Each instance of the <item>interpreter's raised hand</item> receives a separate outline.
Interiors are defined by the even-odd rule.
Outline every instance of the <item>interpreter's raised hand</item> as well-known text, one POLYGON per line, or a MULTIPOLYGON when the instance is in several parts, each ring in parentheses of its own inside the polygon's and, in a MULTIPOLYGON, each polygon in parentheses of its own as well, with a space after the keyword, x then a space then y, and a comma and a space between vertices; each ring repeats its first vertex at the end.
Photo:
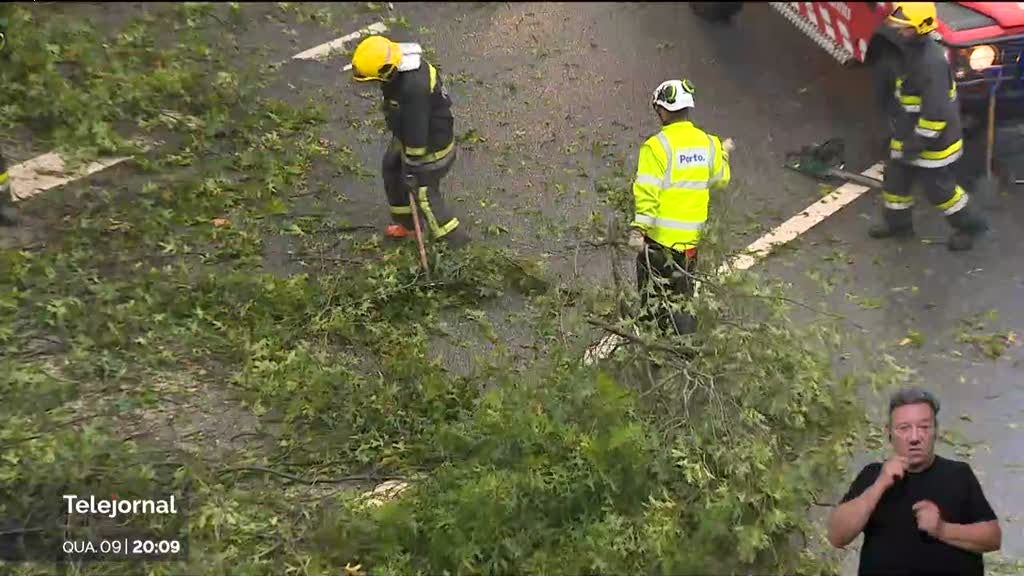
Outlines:
POLYGON ((897 480, 902 479, 906 472, 908 464, 908 458, 898 455, 894 455, 885 462, 879 475, 876 481, 882 488, 887 489, 893 485, 897 480))
POLYGON ((943 523, 939 508, 933 501, 927 500, 921 500, 914 504, 912 508, 916 518, 918 529, 923 531, 933 537, 937 537, 941 530, 943 523))

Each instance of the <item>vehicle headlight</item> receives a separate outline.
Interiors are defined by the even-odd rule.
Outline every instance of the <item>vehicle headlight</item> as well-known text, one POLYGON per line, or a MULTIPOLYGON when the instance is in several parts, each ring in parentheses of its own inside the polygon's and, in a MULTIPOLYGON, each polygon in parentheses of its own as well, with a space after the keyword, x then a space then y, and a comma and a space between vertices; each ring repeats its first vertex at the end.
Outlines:
POLYGON ((991 45, 981 45, 972 48, 969 53, 968 59, 970 68, 975 71, 980 71, 992 66, 995 62, 996 56, 996 51, 991 45))

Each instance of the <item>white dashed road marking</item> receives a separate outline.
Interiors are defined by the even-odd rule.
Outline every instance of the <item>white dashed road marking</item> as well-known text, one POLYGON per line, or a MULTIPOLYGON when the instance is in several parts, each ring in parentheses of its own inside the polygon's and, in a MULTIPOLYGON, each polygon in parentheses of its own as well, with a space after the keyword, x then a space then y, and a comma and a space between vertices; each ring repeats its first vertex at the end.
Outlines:
POLYGON ((387 30, 387 26, 381 22, 377 22, 355 32, 309 49, 293 56, 293 59, 308 60, 321 60, 328 56, 333 52, 343 49, 344 45, 365 35, 380 34, 387 30))
MULTIPOLYGON (((761 259, 770 254, 775 247, 788 243, 863 195, 871 188, 864 185, 848 182, 830 193, 752 243, 737 257, 730 262, 722 265, 718 270, 718 275, 724 275, 733 271, 749 269, 761 259)), ((626 339, 614 334, 608 334, 597 343, 587 349, 583 359, 584 365, 590 365, 613 354, 618 347, 626 342, 626 339)), ((862 172, 862 175, 878 179, 882 178, 883 161, 862 172)), ((699 290, 699 282, 695 288, 699 290)))
MULTIPOLYGON (((732 270, 744 270, 753 266, 757 260, 769 254, 775 247, 789 242, 857 199, 871 188, 864 185, 848 182, 835 190, 760 238, 748 246, 741 255, 719 268, 719 274, 725 274, 732 270)), ((881 180, 884 163, 880 162, 860 174, 881 180)))
POLYGON ((11 191, 14 201, 24 200, 53 188, 61 186, 72 181, 106 169, 132 157, 118 157, 101 159, 80 167, 72 171, 67 171, 65 159, 57 153, 51 152, 10 167, 9 174, 11 185, 11 191))
MULTIPOLYGON (((119 157, 100 159, 74 170, 68 170, 65 160, 58 153, 50 152, 9 168, 12 198, 16 201, 25 200, 51 189, 104 170, 131 158, 119 157)), ((377 22, 355 32, 315 47, 295 55, 293 59, 319 60, 328 56, 334 51, 342 49, 346 44, 365 35, 382 33, 388 29, 383 22, 377 22)), ((344 70, 350 70, 352 65, 347 65, 344 70)))

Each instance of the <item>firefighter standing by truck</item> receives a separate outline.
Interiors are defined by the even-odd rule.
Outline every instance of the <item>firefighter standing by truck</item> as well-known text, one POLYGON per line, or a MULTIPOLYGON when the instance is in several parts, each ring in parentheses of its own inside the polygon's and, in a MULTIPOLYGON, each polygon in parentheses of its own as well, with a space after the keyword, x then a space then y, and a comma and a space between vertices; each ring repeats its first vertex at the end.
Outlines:
POLYGON ((469 239, 457 218, 449 212, 440 190, 440 181, 448 172, 456 156, 451 101, 437 69, 423 58, 421 45, 413 43, 396 43, 383 36, 370 36, 359 43, 352 56, 353 77, 357 81, 381 81, 387 125, 393 136, 382 162, 382 174, 393 223, 385 231, 386 236, 393 238, 407 238, 413 225, 413 213, 407 190, 414 190, 419 208, 433 237, 455 246, 463 245, 469 239))
POLYGON ((911 207, 915 204, 911 189, 916 181, 922 185, 929 200, 944 213, 954 230, 948 241, 948 249, 955 251, 970 250, 976 237, 989 228, 985 219, 975 211, 966 191, 957 184, 953 166, 963 153, 962 128, 954 78, 943 49, 931 35, 937 26, 937 12, 933 2, 898 2, 885 22, 892 30, 901 54, 899 71, 895 78, 893 93, 896 101, 889 111, 891 133, 890 158, 884 170, 883 221, 871 227, 869 233, 872 238, 906 237, 913 235, 911 207))
MULTIPOLYGON (((662 124, 661 131, 646 140, 640 149, 637 172, 633 187, 635 214, 629 237, 629 245, 638 251, 636 262, 638 287, 641 297, 642 317, 650 318, 654 312, 650 301, 652 279, 666 280, 671 293, 689 298, 693 293, 698 244, 707 219, 711 191, 724 188, 732 178, 727 156, 733 147, 731 139, 722 140, 698 128, 689 118, 689 111, 694 108, 694 88, 688 80, 673 79, 664 82, 654 91, 651 103, 662 124)), ((671 314, 671 322, 677 333, 692 333, 694 318, 677 312, 671 314)), ((669 328, 668 315, 660 314, 659 323, 663 329, 669 328)))

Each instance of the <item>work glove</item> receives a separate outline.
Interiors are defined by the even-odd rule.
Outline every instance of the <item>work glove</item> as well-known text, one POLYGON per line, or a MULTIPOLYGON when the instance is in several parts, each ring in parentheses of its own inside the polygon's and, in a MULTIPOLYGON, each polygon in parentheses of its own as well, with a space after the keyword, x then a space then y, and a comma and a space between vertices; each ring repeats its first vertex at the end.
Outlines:
POLYGON ((419 189, 419 182, 418 177, 415 173, 409 172, 403 170, 402 178, 404 183, 409 191, 413 193, 414 195, 418 195, 419 189))
POLYGON ((909 162, 917 159, 924 150, 926 146, 925 141, 919 135, 914 134, 905 140, 903 146, 903 160, 909 162))
POLYGON ((730 138, 726 138, 722 143, 722 147, 726 154, 730 154, 735 148, 734 141, 730 138))
POLYGON ((643 232, 641 230, 634 228, 629 233, 628 243, 629 247, 639 252, 645 246, 645 240, 643 232))

